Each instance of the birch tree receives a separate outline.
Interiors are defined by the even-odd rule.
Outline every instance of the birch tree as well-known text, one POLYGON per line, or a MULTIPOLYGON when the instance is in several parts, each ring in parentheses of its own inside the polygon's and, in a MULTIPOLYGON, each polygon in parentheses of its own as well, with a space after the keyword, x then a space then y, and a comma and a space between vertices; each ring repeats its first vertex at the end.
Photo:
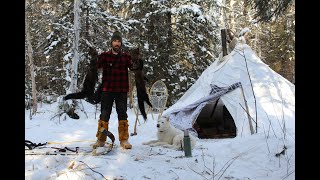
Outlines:
POLYGON ((80 10, 81 0, 74 0, 74 33, 73 50, 74 54, 72 62, 71 71, 71 80, 70 87, 69 89, 70 93, 75 93, 77 89, 77 80, 78 68, 78 64, 80 59, 79 52, 79 40, 81 27, 80 22, 80 16, 81 8, 80 10))
MULTIPOLYGON (((73 11, 74 15, 73 34, 73 44, 72 48, 73 52, 73 56, 71 65, 70 80, 70 86, 68 92, 67 90, 67 94, 72 93, 76 93, 78 88, 77 89, 78 73, 78 66, 80 59, 80 54, 79 50, 80 48, 79 46, 81 25, 80 20, 81 20, 80 16, 81 10, 80 8, 81 4, 81 0, 74 0, 74 7, 73 11)), ((77 106, 77 102, 76 100, 72 100, 71 106, 68 102, 64 110, 69 116, 70 117, 74 119, 79 119, 79 117, 75 112, 75 110, 77 106)))
POLYGON ((29 60, 30 71, 30 75, 32 83, 32 98, 33 102, 32 105, 33 109, 32 114, 35 114, 37 111, 37 95, 35 79, 34 67, 33 58, 33 49, 32 47, 30 34, 29 29, 29 25, 28 16, 26 16, 25 19, 25 26, 26 38, 28 51, 27 52, 29 60))

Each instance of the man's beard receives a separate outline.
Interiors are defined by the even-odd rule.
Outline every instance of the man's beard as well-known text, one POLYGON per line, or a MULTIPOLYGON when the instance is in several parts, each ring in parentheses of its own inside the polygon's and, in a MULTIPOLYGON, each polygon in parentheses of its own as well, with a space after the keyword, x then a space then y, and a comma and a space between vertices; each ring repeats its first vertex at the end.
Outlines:
POLYGON ((120 52, 120 46, 115 46, 111 48, 114 49, 112 50, 118 53, 120 52))

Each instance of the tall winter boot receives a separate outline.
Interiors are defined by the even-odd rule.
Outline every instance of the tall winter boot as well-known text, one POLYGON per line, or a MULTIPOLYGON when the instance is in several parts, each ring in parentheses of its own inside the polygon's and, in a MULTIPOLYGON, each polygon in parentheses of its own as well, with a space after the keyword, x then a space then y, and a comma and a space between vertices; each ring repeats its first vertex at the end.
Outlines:
POLYGON ((93 149, 96 149, 98 147, 103 147, 105 144, 106 139, 106 135, 102 133, 104 130, 108 130, 108 122, 101 120, 99 120, 98 123, 98 129, 96 135, 97 139, 96 143, 92 144, 93 149))
POLYGON ((128 120, 119 120, 118 132, 119 136, 120 146, 125 149, 131 149, 132 147, 132 146, 128 141, 129 136, 128 129, 128 120))

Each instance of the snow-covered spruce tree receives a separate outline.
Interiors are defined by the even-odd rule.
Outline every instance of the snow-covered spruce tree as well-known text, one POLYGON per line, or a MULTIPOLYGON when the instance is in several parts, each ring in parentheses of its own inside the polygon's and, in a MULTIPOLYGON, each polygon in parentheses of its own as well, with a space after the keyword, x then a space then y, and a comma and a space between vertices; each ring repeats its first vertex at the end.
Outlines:
POLYGON ((214 5, 211 1, 146 1, 137 2, 132 0, 130 15, 133 19, 135 33, 140 36, 135 38, 139 40, 139 45, 142 51, 145 62, 145 67, 150 86, 157 80, 162 79, 168 87, 170 94, 170 99, 167 105, 172 105, 193 83, 207 66, 211 64, 213 58, 207 52, 217 55, 219 46, 214 45, 219 43, 220 31, 217 24, 214 21, 214 17, 209 15, 209 11, 205 11, 201 6, 207 8, 214 5))
POLYGON ((275 71, 280 74, 294 84, 295 80, 295 24, 294 20, 295 16, 294 13, 287 12, 286 17, 278 17, 277 21, 271 22, 267 24, 262 22, 260 26, 261 29, 258 45, 261 49, 261 55, 264 61, 275 71))
MULTIPOLYGON (((234 32, 236 37, 238 36, 241 29, 248 27, 250 30, 246 38, 247 44, 251 46, 261 59, 274 70, 290 81, 294 82, 295 76, 294 69, 295 59, 294 55, 295 43, 295 5, 294 1, 287 4, 277 4, 275 1, 270 1, 269 4, 263 4, 265 13, 269 12, 269 15, 256 11, 257 6, 253 6, 252 2, 246 1, 224 0, 225 5, 226 21, 227 26, 234 32), (273 7, 281 6, 286 5, 286 7, 281 7, 273 12, 271 12, 273 7), (261 17, 257 17, 260 13, 261 17)), ((259 1, 254 3, 260 3, 259 1)))
POLYGON ((260 1, 254 0, 245 0, 246 2, 246 4, 251 5, 252 9, 254 9, 254 18, 259 21, 268 22, 273 21, 273 20, 283 16, 284 14, 291 5, 295 3, 295 1, 293 0, 258 0, 260 1))
MULTIPOLYGON (((39 102, 43 102, 43 97, 44 89, 49 89, 48 84, 50 84, 50 75, 52 75, 50 70, 50 66, 47 62, 48 59, 46 57, 43 53, 45 47, 47 42, 46 36, 50 30, 51 18, 50 20, 51 15, 52 7, 47 2, 41 1, 27 1, 26 4, 25 13, 27 21, 26 26, 28 25, 27 31, 29 36, 29 43, 26 35, 26 43, 32 45, 26 46, 26 52, 29 52, 28 47, 32 47, 33 71, 34 73, 35 85, 37 93, 37 98, 36 98, 39 102)), ((31 85, 32 77, 27 75, 31 73, 26 73, 26 86, 30 91, 26 93, 31 93, 31 89, 32 89, 31 85)), ((30 72, 30 65, 29 67, 30 62, 28 56, 26 56, 26 67, 25 65, 26 72, 30 72)), ((29 97, 28 95, 25 97, 29 97)))
POLYGON ((67 19, 66 15, 70 8, 70 3, 67 1, 55 2, 57 1, 36 1, 30 4, 30 8, 25 11, 32 11, 29 14, 31 19, 30 24, 30 32, 32 39, 34 60, 35 68, 37 89, 40 96, 38 97, 40 101, 43 101, 45 97, 51 95, 56 97, 64 92, 64 85, 66 84, 65 75, 64 62, 63 58, 68 50, 68 40, 64 30, 70 29, 65 24, 61 24, 58 22, 67 19))
POLYGON ((189 3, 183 2, 180 4, 175 6, 174 21, 174 29, 173 34, 174 40, 175 56, 178 61, 174 69, 172 69, 172 74, 177 74, 173 91, 176 95, 173 100, 174 101, 181 97, 184 93, 198 78, 201 74, 213 61, 215 57, 217 57, 220 51, 220 32, 219 25, 216 23, 218 18, 209 13, 209 7, 215 6, 214 3, 207 1, 190 1, 189 3), (214 56, 213 58, 209 53, 214 56))

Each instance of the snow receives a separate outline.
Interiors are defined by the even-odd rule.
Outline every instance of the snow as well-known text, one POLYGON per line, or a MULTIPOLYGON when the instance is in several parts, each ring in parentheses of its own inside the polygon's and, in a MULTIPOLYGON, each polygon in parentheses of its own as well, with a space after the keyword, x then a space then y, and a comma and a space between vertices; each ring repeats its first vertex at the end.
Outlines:
MULTIPOLYGON (((259 133, 246 138, 212 139, 198 139, 195 147, 192 151, 192 157, 184 157, 184 152, 160 147, 150 147, 141 143, 151 140, 156 139, 156 127, 158 114, 148 112, 148 119, 145 123, 139 114, 139 122, 137 126, 137 135, 129 137, 129 141, 134 147, 130 150, 124 150, 120 148, 118 139, 117 126, 117 115, 114 108, 109 123, 109 130, 114 134, 116 147, 113 151, 106 155, 102 156, 80 155, 49 155, 45 156, 25 155, 25 180, 42 179, 119 179, 135 179, 133 180, 146 179, 160 180, 167 179, 191 179, 195 180, 210 179, 247 179, 263 180, 295 179, 295 143, 294 134, 289 134, 285 140, 275 137, 267 137, 268 133, 259 133), (282 151, 284 143, 287 148, 286 153, 277 157, 274 155, 282 151)), ((95 141, 95 137, 99 113, 99 105, 96 107, 81 99, 80 104, 81 109, 76 112, 81 118, 77 120, 69 118, 66 114, 54 117, 58 111, 58 103, 46 104, 39 104, 37 113, 30 120, 30 110, 25 110, 25 138, 35 143, 53 142, 49 146, 58 147, 88 146, 95 141)), ((133 109, 128 108, 129 134, 134 132, 134 125, 136 117, 133 109)))
POLYGON ((244 35, 245 33, 250 32, 250 29, 248 27, 244 27, 246 28, 243 28, 240 32, 238 36, 239 36, 239 37, 244 35))
POLYGON ((53 32, 52 32, 45 38, 49 40, 53 35, 53 32))
POLYGON ((72 54, 73 53, 69 53, 65 55, 63 59, 66 61, 67 61, 71 58, 72 54))

